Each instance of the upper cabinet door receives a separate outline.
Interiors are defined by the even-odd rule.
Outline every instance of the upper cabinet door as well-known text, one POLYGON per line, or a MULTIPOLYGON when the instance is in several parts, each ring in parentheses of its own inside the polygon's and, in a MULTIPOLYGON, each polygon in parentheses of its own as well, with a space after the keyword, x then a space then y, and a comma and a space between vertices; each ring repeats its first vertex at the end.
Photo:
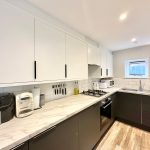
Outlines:
POLYGON ((7 83, 27 82, 34 81, 34 17, 31 16, 27 13, 9 4, 4 1, 0 1, 0 21, 1 19, 0 26, 0 84, 7 83))
POLYGON ((101 78, 112 77, 113 77, 113 57, 111 52, 105 49, 101 49, 101 78))
POLYGON ((101 52, 101 78, 103 78, 107 77, 107 59, 106 61, 107 54, 105 49, 101 49, 100 54, 101 52))
POLYGON ((109 50, 107 53, 107 76, 109 77, 113 77, 113 57, 111 52, 109 50))
POLYGON ((66 37, 66 56, 67 72, 67 79, 87 79, 88 77, 88 48, 86 43, 82 41, 68 35, 66 37))
POLYGON ((56 80, 60 80, 65 79, 65 33, 59 30, 58 30, 47 24, 38 20, 36 20, 35 23, 35 59, 37 62, 37 76, 36 81, 41 81, 56 80))
POLYGON ((88 64, 95 65, 96 65, 100 66, 100 52, 99 48, 94 45, 89 44, 88 47, 88 64))

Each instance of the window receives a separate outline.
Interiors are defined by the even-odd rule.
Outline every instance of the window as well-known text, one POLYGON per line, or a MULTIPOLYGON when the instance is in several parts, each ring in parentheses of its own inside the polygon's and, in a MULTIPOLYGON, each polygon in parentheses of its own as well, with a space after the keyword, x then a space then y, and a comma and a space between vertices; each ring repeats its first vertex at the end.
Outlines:
POLYGON ((149 65, 149 63, 148 59, 137 59, 135 60, 127 60, 125 63, 125 77, 128 78, 148 78, 149 67, 148 63, 149 65))

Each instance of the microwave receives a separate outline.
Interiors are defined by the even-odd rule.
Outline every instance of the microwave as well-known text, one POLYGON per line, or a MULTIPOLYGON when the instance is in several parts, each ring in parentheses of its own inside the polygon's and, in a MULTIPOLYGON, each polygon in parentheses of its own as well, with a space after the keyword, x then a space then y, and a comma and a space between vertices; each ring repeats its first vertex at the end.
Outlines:
POLYGON ((101 83, 106 83, 108 89, 109 88, 114 86, 114 80, 108 80, 105 79, 101 80, 101 83))

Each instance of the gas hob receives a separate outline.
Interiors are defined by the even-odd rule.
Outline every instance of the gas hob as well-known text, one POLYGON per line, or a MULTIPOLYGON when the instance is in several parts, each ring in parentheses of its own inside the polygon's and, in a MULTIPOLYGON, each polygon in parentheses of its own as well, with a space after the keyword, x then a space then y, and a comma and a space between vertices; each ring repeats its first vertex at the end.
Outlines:
POLYGON ((90 89, 87 91, 83 91, 82 94, 96 97, 100 97, 108 93, 102 90, 90 90, 90 89))

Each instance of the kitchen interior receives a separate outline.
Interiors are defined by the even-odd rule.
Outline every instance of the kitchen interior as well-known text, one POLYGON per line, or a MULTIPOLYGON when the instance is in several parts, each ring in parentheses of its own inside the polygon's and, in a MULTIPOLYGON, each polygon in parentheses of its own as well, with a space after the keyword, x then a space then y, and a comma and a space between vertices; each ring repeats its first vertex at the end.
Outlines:
POLYGON ((147 16, 150 12, 150 3, 148 0, 142 1, 128 0, 124 1, 114 0, 66 0, 62 1, 56 0, 0 0, 0 53, 0 139, 0 150, 87 150, 150 150, 150 59, 150 29, 149 31, 150 22, 147 16))

